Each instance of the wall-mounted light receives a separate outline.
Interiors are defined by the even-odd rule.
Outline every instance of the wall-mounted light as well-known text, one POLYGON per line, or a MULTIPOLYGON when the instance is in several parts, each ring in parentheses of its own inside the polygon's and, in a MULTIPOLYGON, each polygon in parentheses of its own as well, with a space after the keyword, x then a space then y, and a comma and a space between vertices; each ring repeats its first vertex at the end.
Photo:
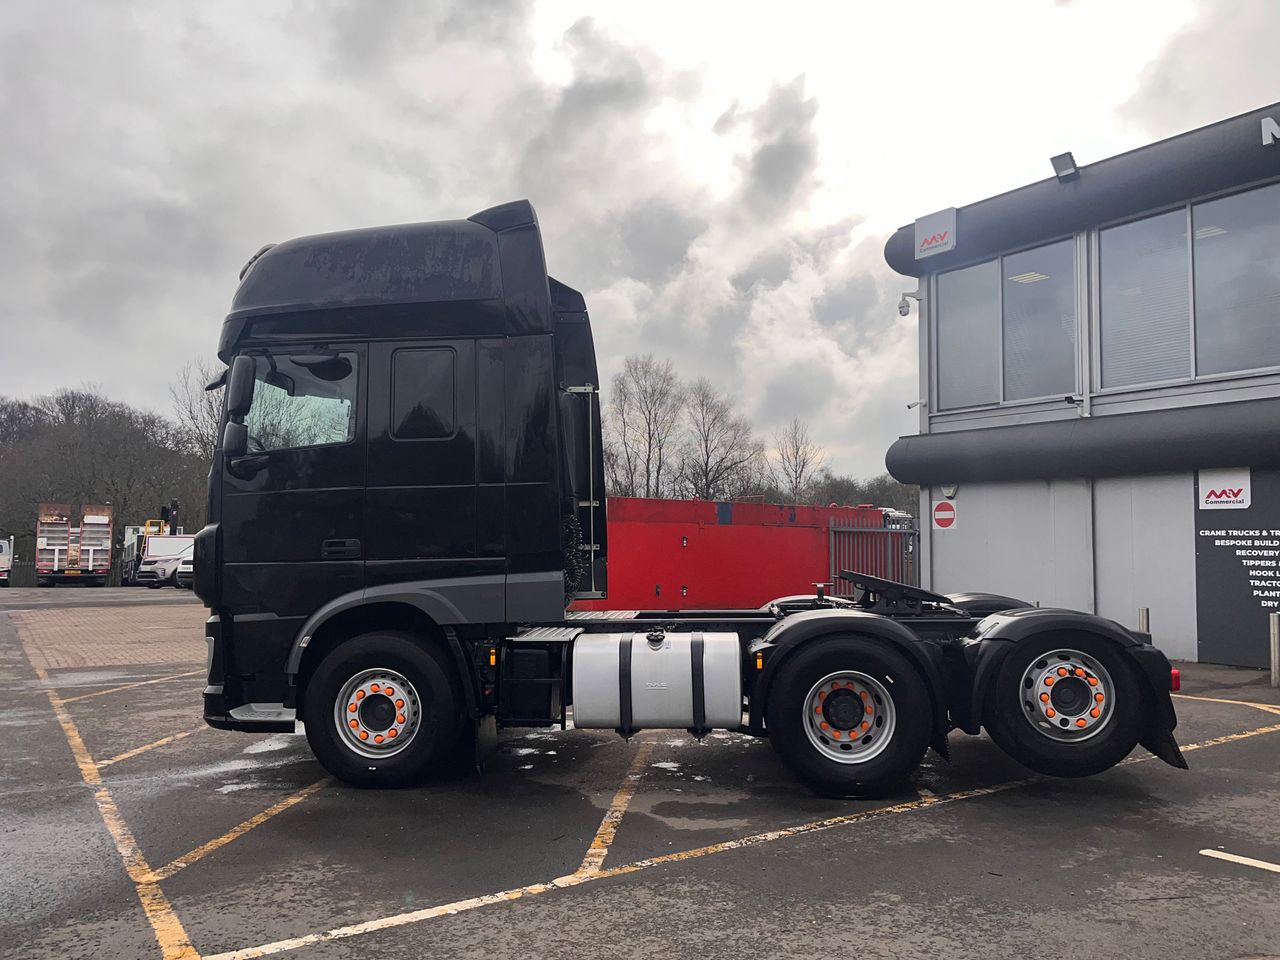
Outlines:
POLYGON ((1069 182, 1079 178, 1080 174, 1072 153, 1069 151, 1050 158, 1057 180, 1061 183, 1069 182))
POLYGON ((942 483, 939 488, 944 497, 948 499, 954 499, 958 491, 958 484, 954 483, 942 483))

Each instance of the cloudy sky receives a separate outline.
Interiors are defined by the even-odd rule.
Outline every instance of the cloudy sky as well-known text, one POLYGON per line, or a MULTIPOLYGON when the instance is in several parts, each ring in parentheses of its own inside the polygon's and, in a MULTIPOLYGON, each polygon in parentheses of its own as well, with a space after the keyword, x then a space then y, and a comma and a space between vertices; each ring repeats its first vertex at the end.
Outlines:
POLYGON ((226 2, 206 4, 17 0, 0 17, 0 394, 27 396, 89 381, 130 402, 163 410, 174 371, 190 358, 210 356, 241 264, 265 242, 357 225, 461 217, 510 198, 529 197, 540 212, 551 273, 586 293, 606 377, 629 352, 652 352, 735 393, 763 434, 795 415, 808 420, 839 470, 876 474, 891 439, 914 430, 916 317, 898 318, 897 298, 915 284, 884 267, 882 242, 898 226, 942 206, 960 205, 1049 175, 1048 156, 1070 149, 1081 164, 1280 99, 1280 59, 1273 56, 1280 6, 1269 0, 1044 0, 822 3, 519 2, 515 0, 226 2))

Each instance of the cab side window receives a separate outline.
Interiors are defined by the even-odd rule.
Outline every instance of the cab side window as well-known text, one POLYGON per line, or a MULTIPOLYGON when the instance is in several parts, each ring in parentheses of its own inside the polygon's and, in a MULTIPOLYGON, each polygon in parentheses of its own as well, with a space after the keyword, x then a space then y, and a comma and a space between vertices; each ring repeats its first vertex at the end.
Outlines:
POLYGON ((255 452, 339 444, 353 440, 356 428, 356 402, 358 378, 358 356, 353 353, 267 355, 255 357, 256 383, 251 407, 245 421, 249 435, 248 450, 255 452))
POLYGON ((407 349, 395 351, 392 360, 392 436, 402 440, 447 439, 456 434, 456 352, 449 348, 407 349))

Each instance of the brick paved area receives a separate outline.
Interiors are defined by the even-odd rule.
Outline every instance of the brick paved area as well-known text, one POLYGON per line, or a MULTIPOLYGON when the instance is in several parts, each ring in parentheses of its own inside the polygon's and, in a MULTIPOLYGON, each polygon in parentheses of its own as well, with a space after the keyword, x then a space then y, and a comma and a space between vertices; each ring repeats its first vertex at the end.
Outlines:
POLYGON ((204 607, 192 604, 146 606, 92 607, 34 611, 13 611, 10 616, 36 667, 46 669, 78 667, 173 663, 203 663, 206 655, 202 626, 208 614, 204 607))

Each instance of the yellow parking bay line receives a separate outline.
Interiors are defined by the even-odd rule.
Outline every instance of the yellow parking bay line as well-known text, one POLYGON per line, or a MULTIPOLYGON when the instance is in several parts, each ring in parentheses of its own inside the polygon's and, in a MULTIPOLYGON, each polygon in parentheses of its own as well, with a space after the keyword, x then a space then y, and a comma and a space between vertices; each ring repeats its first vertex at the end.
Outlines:
POLYGON ((131 832, 125 823, 109 790, 102 782, 98 766, 89 753, 75 724, 58 695, 50 686, 47 672, 31 663, 36 674, 46 687, 45 692, 64 734, 83 780, 92 790, 97 809, 113 841, 138 897, 165 960, 199 960, 200 956, 168 899, 151 876, 152 871, 131 832))
POLYGON ((107 695, 125 690, 147 685, 196 676, 203 675, 205 671, 198 670, 179 674, 125 684, 110 688, 105 690, 97 691, 63 699, 62 703, 69 704, 96 697, 107 695))
POLYGON ((1246 706, 1280 715, 1280 706, 1276 705, 1257 702, 1197 696, 1175 693, 1172 697, 1193 701, 1246 706))
POLYGON ((655 747, 654 741, 642 742, 601 822, 577 874, 592 874, 599 871, 614 839, 619 825, 638 786, 641 777, 655 747))
MULTIPOLYGON (((802 824, 692 849, 639 860, 626 865, 589 872, 580 871, 551 881, 518 887, 283 940, 209 956, 204 960, 246 960, 287 952, 305 947, 408 925, 614 877, 624 876, 662 865, 699 859, 708 856, 828 830, 855 823, 940 807, 958 801, 982 797, 1051 780, 1044 776, 1033 776, 1009 782, 939 795, 923 792, 919 799, 802 824)), ((1280 731, 1280 723, 1183 746, 1184 753, 1280 731)), ((1155 759, 1148 755, 1127 758, 1121 766, 1155 759)))
POLYGON ((1273 863, 1213 849, 1203 849, 1198 852, 1204 856, 1252 867, 1271 872, 1280 874, 1280 864, 1273 863))
POLYGON ((230 843, 279 814, 293 807, 323 787, 329 781, 327 777, 299 790, 251 818, 239 824, 220 836, 183 855, 166 865, 151 872, 149 878, 155 881, 166 880, 187 866, 200 860, 224 846, 230 843))
POLYGON ((153 749, 179 741, 208 728, 204 725, 187 731, 165 737, 144 745, 132 749, 105 760, 96 762, 99 769, 130 759, 153 749))

